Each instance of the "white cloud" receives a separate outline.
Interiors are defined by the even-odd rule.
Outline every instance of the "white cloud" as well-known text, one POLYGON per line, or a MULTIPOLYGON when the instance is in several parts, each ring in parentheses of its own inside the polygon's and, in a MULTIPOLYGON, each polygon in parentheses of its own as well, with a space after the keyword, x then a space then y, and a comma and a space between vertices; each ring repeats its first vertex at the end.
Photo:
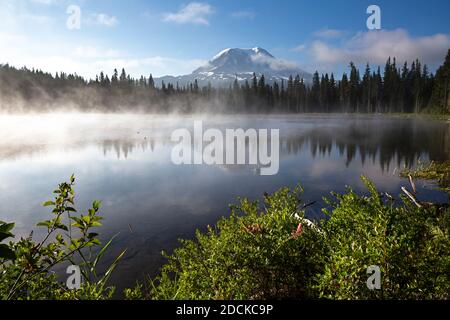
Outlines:
POLYGON ((104 49, 96 47, 90 46, 80 46, 75 48, 74 53, 75 56, 81 58, 87 59, 108 58, 116 58, 120 56, 121 54, 118 50, 108 49, 104 49))
POLYGON ((174 75, 179 75, 188 74, 208 62, 200 59, 177 59, 168 57, 154 56, 155 57, 133 58, 128 58, 106 59, 94 61, 92 65, 95 70, 106 70, 104 71, 123 68, 127 69, 127 72, 136 77, 143 75, 147 75, 151 73, 155 76, 174 75))
POLYGON ((238 19, 254 19, 256 15, 253 11, 236 11, 231 13, 231 17, 238 19))
POLYGON ((215 12, 214 11, 213 7, 206 3, 192 2, 187 5, 179 10, 178 12, 165 14, 163 20, 166 22, 173 22, 179 24, 184 24, 189 23, 201 25, 209 25, 208 17, 215 12))
POLYGON ((26 13, 21 16, 21 18, 25 20, 23 21, 32 22, 38 24, 47 24, 51 22, 52 20, 52 18, 48 16, 42 15, 38 15, 26 13))
POLYGON ((410 61, 418 58, 424 63, 431 65, 441 63, 447 51, 450 47, 450 37, 445 34, 438 34, 427 36, 413 37, 406 31, 402 29, 388 30, 359 32, 352 37, 345 40, 339 45, 333 45, 321 40, 314 41, 308 49, 313 59, 316 63, 329 65, 327 66, 345 65, 352 61, 356 63, 363 63, 367 62, 379 64, 383 64, 389 56, 396 57, 398 61, 410 61))
POLYGON ((27 39, 27 37, 21 34, 7 33, 0 32, 0 49, 2 49, 3 50, 7 48, 3 48, 2 44, 6 46, 15 46, 19 44, 24 43, 27 39))
POLYGON ((102 25, 108 27, 112 27, 118 24, 118 19, 114 16, 110 16, 106 14, 102 13, 95 13, 94 16, 95 21, 97 24, 102 25))
POLYGON ((50 5, 55 4, 60 2, 60 0, 31 0, 32 2, 45 5, 50 5))
MULTIPOLYGON (((194 70, 206 62, 202 60, 186 60, 163 57, 130 58, 102 59, 82 59, 75 56, 57 55, 40 55, 38 56, 26 56, 16 57, 13 61, 9 61, 11 65, 18 67, 26 66, 30 68, 40 69, 46 72, 54 73, 63 71, 67 73, 76 73, 87 78, 95 78, 102 70, 110 76, 115 68, 119 69, 125 68, 127 72, 136 78, 142 75, 148 76, 151 72, 155 76, 190 74, 194 70)), ((3 63, 2 59, 0 58, 0 63, 3 63)))
POLYGON ((16 6, 16 3, 7 0, 5 1, 0 1, 0 30, 11 29, 15 27, 18 23, 17 18, 19 14, 19 11, 16 6))
POLYGON ((281 59, 277 59, 263 55, 255 55, 251 57, 251 58, 253 62, 261 64, 265 64, 269 66, 271 70, 279 71, 283 70, 294 69, 298 67, 298 65, 294 62, 286 60, 281 59))
POLYGON ((40 15, 33 12, 25 5, 22 2, 9 0, 0 0, 0 30, 4 31, 8 30, 11 32, 17 32, 22 29, 32 24, 37 24, 42 25, 47 24, 53 21, 52 17, 45 15, 40 15))
MULTIPOLYGON (((86 44, 74 42, 69 39, 59 39, 55 41, 51 32, 44 32, 38 37, 31 36, 20 28, 23 24, 19 13, 25 13, 19 11, 14 1, 0 0, 0 64, 8 63, 19 68, 25 66, 42 70, 53 73, 58 72, 76 73, 88 78, 93 78, 101 71, 111 74, 114 68, 126 68, 128 73, 135 77, 152 73, 155 76, 188 74, 201 65, 206 61, 194 59, 179 59, 171 57, 153 56, 133 56, 127 52, 123 52, 114 48, 92 45, 90 40, 86 44)), ((87 15, 85 23, 96 24, 94 13, 87 15)))
POLYGON ((115 68, 119 69, 124 68, 134 77, 138 77, 142 75, 148 76, 151 73, 155 76, 188 74, 200 66, 205 64, 206 60, 194 59, 179 59, 175 58, 158 56, 142 57, 131 57, 124 53, 114 49, 105 49, 100 47, 86 46, 73 47, 70 43, 59 43, 52 46, 30 43, 29 39, 19 35, 6 34, 0 33, 0 64, 7 63, 17 67, 26 66, 30 68, 40 69, 44 71, 54 73, 63 71, 67 73, 76 73, 87 78, 93 78, 102 71, 110 75, 115 68), (33 52, 33 54, 28 54, 28 52, 33 52))
POLYGON ((317 31, 313 34, 317 37, 322 38, 337 38, 341 37, 345 35, 345 31, 334 29, 323 29, 321 30, 317 31))
POLYGON ((308 47, 304 44, 300 44, 294 47, 295 48, 290 49, 290 51, 295 52, 301 52, 306 51, 304 50, 308 47))

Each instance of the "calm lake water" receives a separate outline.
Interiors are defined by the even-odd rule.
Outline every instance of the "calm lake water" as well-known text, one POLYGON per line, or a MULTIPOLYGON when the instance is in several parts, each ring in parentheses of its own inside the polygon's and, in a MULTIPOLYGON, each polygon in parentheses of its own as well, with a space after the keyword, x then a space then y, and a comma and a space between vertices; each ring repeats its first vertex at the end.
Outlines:
MULTIPOLYGON (((321 217, 322 196, 329 196, 329 191, 344 192, 348 184, 359 192, 365 192, 359 177, 363 174, 373 180, 380 190, 398 196, 401 186, 408 186, 408 182, 398 177, 399 168, 416 166, 418 161, 450 159, 450 123, 420 119, 392 118, 381 116, 335 116, 331 115, 267 116, 196 116, 189 117, 137 115, 65 115, 0 116, 0 220, 16 222, 15 234, 28 235, 33 228, 38 239, 44 230, 34 227, 38 221, 49 218, 49 209, 40 207, 43 201, 51 198, 54 187, 75 172, 77 209, 84 212, 95 198, 104 201, 101 212, 105 219, 101 232, 103 240, 119 233, 104 263, 108 263, 124 248, 129 249, 112 280, 120 288, 131 285, 146 274, 154 275, 164 261, 160 254, 161 250, 170 250, 177 246, 177 238, 191 238, 195 230, 216 222, 219 217, 228 215, 228 205, 235 202, 237 195, 259 200, 264 192, 272 192, 283 186, 293 187, 299 183, 305 188, 304 201, 319 201, 315 206, 308 208, 307 215, 312 218, 321 217), (170 138, 173 129, 185 127, 192 130, 194 120, 203 120, 204 126, 223 130, 241 128, 280 128, 280 172, 273 176, 260 176, 255 166, 241 166, 173 165, 170 156, 173 145, 170 138)), ((433 189, 432 183, 418 181, 419 198, 426 200, 447 201, 447 196, 433 189)))

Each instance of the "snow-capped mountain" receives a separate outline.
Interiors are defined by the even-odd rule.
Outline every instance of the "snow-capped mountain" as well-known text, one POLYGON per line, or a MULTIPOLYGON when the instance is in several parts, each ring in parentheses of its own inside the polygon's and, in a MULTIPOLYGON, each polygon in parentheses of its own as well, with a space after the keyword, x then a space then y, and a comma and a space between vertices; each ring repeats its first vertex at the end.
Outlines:
POLYGON ((155 79, 156 84, 160 86, 162 82, 183 85, 194 82, 196 79, 201 87, 210 83, 214 86, 227 86, 236 79, 242 84, 246 79, 250 81, 254 73, 259 77, 263 74, 267 83, 272 83, 277 80, 280 83, 282 79, 287 80, 291 74, 294 78, 297 74, 307 82, 311 82, 312 75, 300 69, 293 63, 282 60, 276 58, 263 48, 257 47, 251 49, 231 48, 225 49, 212 58, 207 64, 195 70, 191 74, 176 77, 172 76, 167 76, 155 79))

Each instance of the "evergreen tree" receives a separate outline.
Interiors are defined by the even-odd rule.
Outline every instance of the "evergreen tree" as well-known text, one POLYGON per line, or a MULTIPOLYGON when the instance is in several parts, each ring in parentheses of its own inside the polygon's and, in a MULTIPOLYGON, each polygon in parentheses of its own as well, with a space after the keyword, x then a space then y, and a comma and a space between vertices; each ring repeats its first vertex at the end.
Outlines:
POLYGON ((155 84, 152 74, 150 74, 148 81, 148 85, 151 90, 154 90, 155 88, 155 84))
POLYGON ((362 84, 362 105, 364 109, 364 112, 368 113, 373 111, 372 110, 371 101, 372 101, 371 96, 371 92, 372 88, 371 84, 372 80, 371 72, 370 68, 369 63, 367 63, 363 77, 362 84))
POLYGON ((121 73, 120 77, 120 81, 122 84, 126 82, 127 82, 127 76, 124 68, 123 67, 121 73))
POLYGON ((310 90, 309 99, 308 103, 310 107, 310 111, 314 112, 318 112, 321 108, 320 103, 320 80, 318 71, 316 71, 313 75, 312 85, 310 90))
POLYGON ((76 74, 58 73, 54 75, 35 69, 17 69, 8 65, 0 65, 0 94, 3 101, 13 100, 19 97, 30 110, 40 107, 34 105, 33 101, 48 101, 48 105, 57 103, 61 97, 80 105, 83 110, 91 108, 103 108, 108 111, 126 107, 133 108, 139 105, 145 105, 147 111, 166 112, 174 111, 174 106, 181 106, 179 111, 186 112, 194 111, 195 106, 204 102, 211 105, 228 105, 236 112, 258 112, 277 111, 298 113, 303 112, 422 112, 426 106, 431 112, 450 113, 449 91, 450 74, 450 50, 444 63, 439 69, 435 78, 429 71, 427 66, 415 59, 410 65, 406 62, 397 70, 395 57, 387 59, 383 75, 379 66, 374 73, 367 63, 361 80, 358 68, 351 62, 349 76, 344 72, 341 81, 336 81, 334 74, 325 73, 320 76, 316 70, 311 83, 307 83, 298 75, 276 82, 269 83, 263 74, 258 78, 254 72, 253 77, 240 86, 237 77, 228 87, 213 88, 211 83, 201 88, 197 79, 191 83, 182 85, 162 82, 161 88, 156 87, 153 76, 133 78, 122 68, 120 76, 116 68, 110 78, 102 71, 92 80, 86 80, 76 74), (78 94, 82 89, 90 90, 88 94, 78 94))
POLYGON ((113 74, 111 78, 111 82, 113 86, 117 86, 118 84, 118 73, 117 69, 114 69, 114 70, 113 74))
POLYGON ((443 65, 437 70, 434 82, 430 104, 431 109, 439 113, 445 113, 450 114, 450 48, 447 54, 443 65))
POLYGON ((353 62, 351 62, 350 65, 350 72, 349 91, 349 95, 350 111, 353 112, 359 112, 360 99, 359 98, 359 91, 360 79, 359 72, 353 62))

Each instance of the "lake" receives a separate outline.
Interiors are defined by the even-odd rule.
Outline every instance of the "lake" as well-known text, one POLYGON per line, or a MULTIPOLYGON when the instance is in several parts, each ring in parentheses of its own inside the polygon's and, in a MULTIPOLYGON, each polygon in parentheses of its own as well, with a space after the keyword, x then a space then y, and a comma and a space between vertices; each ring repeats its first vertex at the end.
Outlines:
MULTIPOLYGON (((419 161, 450 159, 450 122, 400 117, 339 115, 205 116, 175 116, 76 114, 50 114, 45 115, 0 115, 0 220, 16 222, 15 235, 27 236, 33 228, 35 237, 40 238, 44 230, 34 227, 38 221, 49 218, 49 209, 41 206, 42 202, 49 199, 58 183, 67 180, 73 172, 76 177, 76 207, 81 212, 86 210, 95 198, 103 201, 101 213, 105 218, 104 225, 100 230, 103 240, 119 234, 104 262, 109 263, 124 247, 129 250, 111 280, 120 288, 131 285, 146 274, 154 276, 164 261, 160 250, 170 250, 177 246, 177 238, 192 238, 195 230, 216 222, 218 218, 229 213, 228 204, 235 203, 238 195, 260 200, 264 192, 272 192, 283 186, 295 187, 299 182, 305 189, 303 197, 305 202, 318 201, 306 210, 309 218, 321 218, 322 196, 330 196, 330 191, 344 192, 349 185, 359 192, 366 192, 359 178, 362 174, 373 180, 379 189, 395 196, 399 194, 401 186, 409 186, 407 180, 398 177, 399 170, 405 167, 415 167, 419 161), (203 120, 205 127, 223 129, 231 128, 280 129, 280 165, 278 174, 271 176, 260 175, 255 165, 174 165, 171 160, 171 151, 175 144, 170 138, 173 130, 185 127, 191 130, 195 120, 203 120)), ((421 200, 447 201, 447 196, 436 190, 431 182, 417 181, 418 195, 421 200)))

